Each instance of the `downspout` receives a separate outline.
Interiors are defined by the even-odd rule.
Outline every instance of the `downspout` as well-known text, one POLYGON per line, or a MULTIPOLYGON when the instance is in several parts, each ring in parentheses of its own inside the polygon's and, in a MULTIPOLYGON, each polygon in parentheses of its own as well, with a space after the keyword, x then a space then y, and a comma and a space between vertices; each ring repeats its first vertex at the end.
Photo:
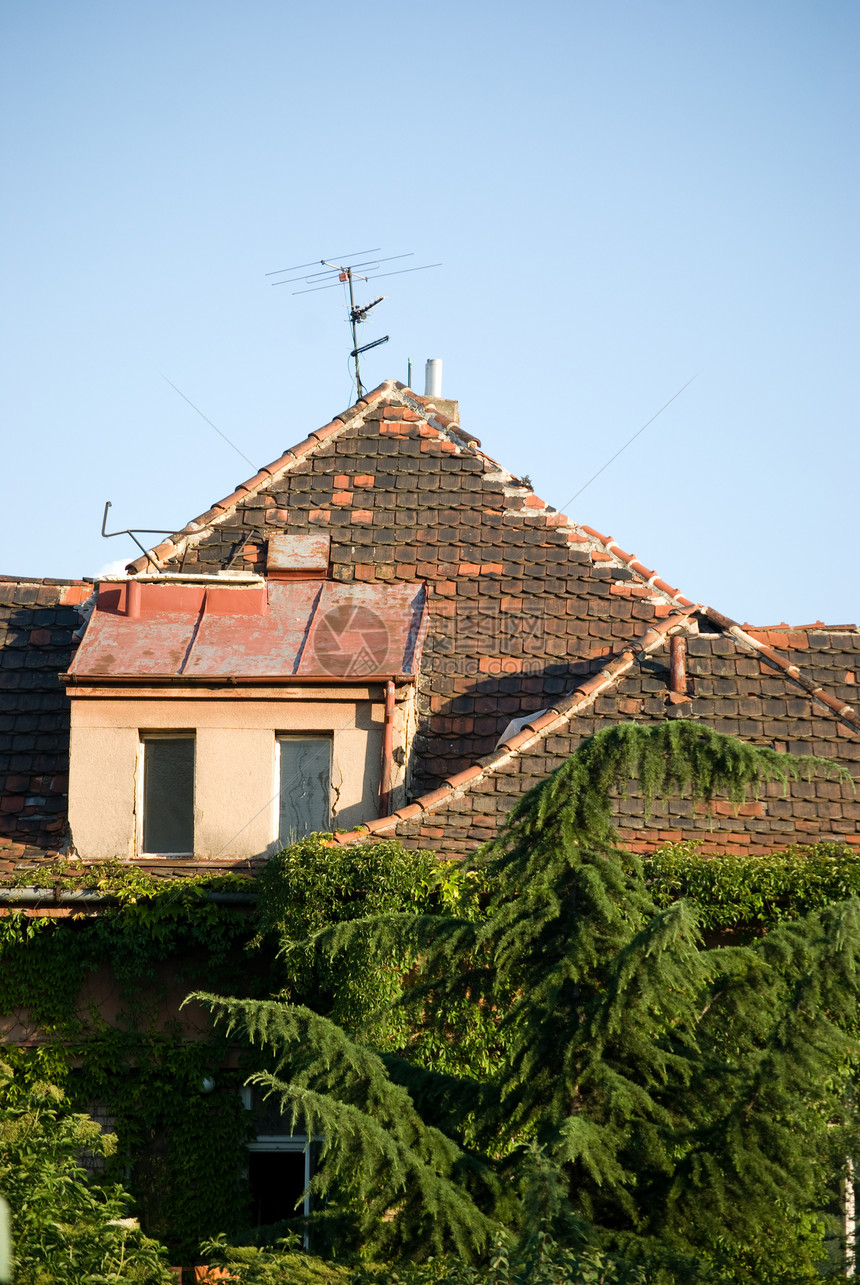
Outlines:
POLYGON ((390 786, 393 758, 393 725, 395 705, 395 685, 393 680, 389 679, 386 683, 382 748, 382 759, 378 815, 381 819, 389 814, 391 790, 390 786))

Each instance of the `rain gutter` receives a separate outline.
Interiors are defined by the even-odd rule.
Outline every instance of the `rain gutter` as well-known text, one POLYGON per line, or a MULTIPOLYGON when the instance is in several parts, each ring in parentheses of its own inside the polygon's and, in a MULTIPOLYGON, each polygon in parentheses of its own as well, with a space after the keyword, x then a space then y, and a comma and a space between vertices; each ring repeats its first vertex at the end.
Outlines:
MULTIPOLYGON (((92 890, 59 890, 43 887, 0 888, 0 905, 53 906, 101 907, 122 904, 122 899, 115 894, 92 890)), ((234 891, 204 891, 200 896, 201 900, 217 905, 235 906, 256 904, 258 893, 234 891)), ((139 900, 151 899, 142 895, 139 900)))

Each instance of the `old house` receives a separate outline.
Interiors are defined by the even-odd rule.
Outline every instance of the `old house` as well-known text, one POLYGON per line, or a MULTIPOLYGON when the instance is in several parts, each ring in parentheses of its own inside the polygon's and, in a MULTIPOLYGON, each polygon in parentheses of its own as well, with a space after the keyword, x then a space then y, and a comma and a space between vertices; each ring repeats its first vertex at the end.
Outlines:
MULTIPOLYGON (((114 857, 164 870, 254 864, 294 835, 331 827, 342 844, 388 835, 458 858, 492 835, 514 800, 604 722, 692 718, 759 744, 831 757, 857 775, 860 718, 853 705, 860 639, 856 625, 743 626, 684 595, 606 536, 555 510, 492 458, 459 422, 456 403, 433 401, 389 381, 295 445, 117 577, 100 582, 0 579, 0 875, 32 869, 61 850, 88 862, 114 857)), ((726 804, 710 822, 683 802, 671 802, 644 821, 635 795, 619 803, 624 837, 634 848, 697 836, 712 850, 763 853, 792 843, 835 839, 860 844, 860 804, 849 785, 819 780, 776 790, 739 810, 726 804)))
MULTIPOLYGON (((854 625, 744 626, 685 596, 606 536, 556 511, 492 458, 459 422, 456 403, 432 401, 389 381, 294 446, 117 576, 71 582, 0 577, 0 915, 15 905, 46 917, 98 912, 100 895, 47 886, 60 853, 76 871, 111 859, 159 876, 256 870, 278 847, 313 831, 333 829, 340 845, 389 836, 458 859, 494 835, 513 803, 601 725, 628 720, 695 719, 754 743, 826 756, 858 776, 860 719, 852 703, 860 653, 860 633, 854 625)), ((860 846, 860 804, 850 784, 820 777, 706 817, 684 801, 663 802, 647 819, 636 793, 618 803, 623 838, 636 849, 694 837, 712 852, 768 853, 792 843, 837 840, 860 846)), ((157 1204, 165 1190, 184 1188, 183 1172, 211 1170, 205 1140, 213 1130, 202 1095, 219 1079, 221 1121, 232 1130, 242 1074, 216 1049, 209 1078, 199 1079, 209 1021, 182 1010, 185 1077, 177 1076, 171 1119, 160 1120, 149 1096, 148 1132, 136 1151, 133 1184, 149 1228, 171 1237, 157 1204)), ((308 1177, 311 1148, 271 1113, 258 1119, 243 1160, 257 1224, 288 1216, 308 1177)), ((164 1036, 192 982, 168 959, 154 1006, 169 1022, 153 1026, 140 988, 135 995, 140 1039, 132 1058, 145 1095, 151 1072, 163 1093, 164 1036)), ((95 964, 76 1003, 110 1030, 125 1004, 115 974, 95 964)), ((44 1038, 24 1000, 0 1014, 0 1038, 23 1045, 44 1038)), ((110 1048, 97 1098, 82 1103, 113 1122, 128 1066, 110 1067, 110 1048)), ((237 1206, 234 1174, 222 1167, 223 1207, 237 1206)), ((210 1224, 201 1205, 197 1244, 210 1224)), ((211 894, 247 904, 250 893, 211 894)))

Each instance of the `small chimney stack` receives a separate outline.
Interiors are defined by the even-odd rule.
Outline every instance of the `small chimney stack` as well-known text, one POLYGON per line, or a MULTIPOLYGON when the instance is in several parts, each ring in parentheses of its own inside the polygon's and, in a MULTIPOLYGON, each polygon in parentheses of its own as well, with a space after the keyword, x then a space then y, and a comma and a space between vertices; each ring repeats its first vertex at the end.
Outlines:
POLYGON ((442 396, 442 359, 427 359, 425 366, 425 397, 438 398, 442 396))

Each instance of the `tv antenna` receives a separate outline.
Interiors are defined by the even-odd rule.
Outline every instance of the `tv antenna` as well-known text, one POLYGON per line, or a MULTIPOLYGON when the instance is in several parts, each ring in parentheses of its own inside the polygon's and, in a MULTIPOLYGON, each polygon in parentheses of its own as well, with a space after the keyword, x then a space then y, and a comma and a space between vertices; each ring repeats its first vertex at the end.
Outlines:
POLYGON ((303 282, 303 288, 292 293, 296 295, 332 288, 343 283, 348 289, 348 320, 351 328, 352 346, 349 356, 354 363, 354 375, 358 396, 362 397, 364 390, 360 375, 360 356, 367 351, 390 341, 387 335, 363 345, 358 344, 357 326, 366 321, 372 309, 384 300, 385 296, 380 296, 365 304, 356 304, 353 281, 367 282, 378 278, 439 267, 439 263, 382 272, 378 270, 383 264, 412 256, 414 252, 379 258, 365 259, 361 256, 378 254, 379 246, 372 249, 337 257, 339 261, 323 259, 267 273, 267 277, 280 276, 281 280, 270 282, 275 285, 303 282), (283 273, 300 272, 297 277, 283 277, 283 273), (310 267, 316 270, 309 273, 300 271, 310 267), (359 260, 352 263, 347 260, 359 260))
POLYGON ((140 534, 164 534, 169 535, 175 533, 161 529, 124 529, 120 531, 109 533, 105 530, 109 511, 112 506, 112 501, 106 501, 104 511, 101 529, 101 535, 105 538, 112 538, 122 535, 129 535, 134 541, 156 573, 159 573, 160 569, 145 547, 136 537, 140 534))

